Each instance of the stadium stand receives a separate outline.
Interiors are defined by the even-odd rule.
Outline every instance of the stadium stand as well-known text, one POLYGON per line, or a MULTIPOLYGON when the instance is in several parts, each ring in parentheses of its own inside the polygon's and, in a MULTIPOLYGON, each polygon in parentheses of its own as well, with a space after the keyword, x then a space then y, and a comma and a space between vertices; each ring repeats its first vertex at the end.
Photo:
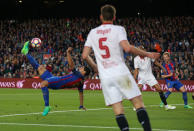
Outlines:
MULTIPOLYGON (((41 63, 53 63, 53 74, 60 76, 68 73, 68 67, 65 50, 70 46, 74 48, 74 53, 73 58, 77 66, 85 64, 81 58, 81 54, 85 40, 90 29, 100 25, 100 20, 93 18, 75 17, 77 18, 54 18, 32 19, 28 19, 21 22, 13 19, 0 20, 0 77, 9 78, 32 78, 38 76, 37 71, 34 71, 25 58, 20 52, 24 42, 35 37, 41 38, 42 44, 40 48, 32 48, 31 53, 41 63), (44 55, 51 55, 48 59, 44 59, 44 55)), ((137 46, 141 44, 149 51, 155 51, 155 45, 160 45, 163 52, 167 51, 171 53, 171 57, 175 62, 175 66, 180 80, 194 80, 194 30, 194 18, 187 16, 166 17, 131 17, 119 19, 114 23, 123 25, 127 31, 129 42, 134 45, 137 46)), ((125 53, 126 62, 130 70, 133 71, 133 58, 135 57, 125 53)), ((153 71, 157 79, 160 79, 160 69, 154 66, 153 71)), ((92 72, 89 78, 96 78, 92 72)), ((162 59, 158 61, 162 64, 162 59)))

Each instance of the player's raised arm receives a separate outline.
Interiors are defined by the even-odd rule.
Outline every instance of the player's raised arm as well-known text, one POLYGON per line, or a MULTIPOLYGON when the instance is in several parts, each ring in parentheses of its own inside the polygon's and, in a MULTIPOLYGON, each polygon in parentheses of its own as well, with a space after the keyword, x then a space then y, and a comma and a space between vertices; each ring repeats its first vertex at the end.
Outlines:
POLYGON ((147 57, 154 59, 155 59, 159 58, 160 54, 158 53, 153 53, 147 52, 137 48, 134 46, 129 44, 128 40, 122 40, 120 43, 120 44, 124 50, 125 52, 129 53, 133 53, 133 54, 147 57))
POLYGON ((96 63, 94 61, 89 55, 91 51, 91 48, 87 46, 85 46, 83 50, 82 57, 88 64, 88 65, 92 67, 93 70, 97 73, 98 73, 98 71, 96 63))
POLYGON ((174 76, 173 75, 173 73, 171 73, 167 75, 165 74, 161 75, 162 78, 166 78, 174 76))
POLYGON ((69 66, 71 70, 75 68, 75 66, 73 60, 71 56, 71 51, 74 49, 71 47, 69 47, 66 52, 67 54, 67 59, 69 66))
POLYGON ((137 80, 138 72, 139 74, 139 69, 137 67, 134 71, 134 79, 137 80))
POLYGON ((139 62, 137 61, 137 57, 135 57, 134 60, 134 67, 135 69, 133 75, 135 80, 137 81, 137 77, 139 73, 139 62))
POLYGON ((154 64, 161 68, 164 74, 168 74, 167 73, 165 69, 156 59, 154 62, 154 64))

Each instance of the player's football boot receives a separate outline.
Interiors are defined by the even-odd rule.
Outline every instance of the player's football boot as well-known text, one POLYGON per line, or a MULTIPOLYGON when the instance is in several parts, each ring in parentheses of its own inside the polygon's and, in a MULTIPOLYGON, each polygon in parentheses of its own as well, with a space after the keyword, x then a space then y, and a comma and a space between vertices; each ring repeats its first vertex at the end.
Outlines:
POLYGON ((164 108, 164 103, 162 101, 160 104, 161 109, 163 106, 164 108))
POLYGON ((25 43, 21 51, 21 53, 25 55, 28 54, 29 50, 29 46, 30 42, 28 41, 26 42, 25 43))
POLYGON ((80 106, 79 109, 80 110, 85 110, 86 111, 87 110, 84 106, 80 106))
POLYGON ((184 105, 184 108, 191 109, 192 109, 192 107, 188 105, 184 105))
POLYGON ((169 106, 165 106, 165 110, 171 110, 176 109, 176 106, 168 105, 169 106))
POLYGON ((44 116, 45 116, 49 113, 47 112, 50 112, 50 106, 46 106, 44 109, 43 113, 41 114, 44 116))

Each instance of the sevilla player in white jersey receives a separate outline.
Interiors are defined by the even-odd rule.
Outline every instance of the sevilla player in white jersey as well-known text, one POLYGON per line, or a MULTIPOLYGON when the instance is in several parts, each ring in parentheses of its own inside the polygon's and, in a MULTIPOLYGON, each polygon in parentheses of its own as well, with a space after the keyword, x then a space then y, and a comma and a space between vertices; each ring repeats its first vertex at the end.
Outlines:
MULTIPOLYGON (((144 84, 146 84, 150 86, 150 87, 154 87, 159 93, 160 98, 162 102, 163 102, 165 106, 165 110, 174 109, 177 107, 169 105, 168 105, 164 94, 162 90, 160 85, 159 85, 157 80, 155 78, 152 72, 152 70, 151 63, 154 62, 154 64, 158 66, 164 71, 165 71, 165 70, 162 65, 153 59, 147 57, 139 56, 139 55, 134 58, 134 67, 135 69, 134 74, 134 78, 136 79, 138 75, 138 86, 141 90, 144 84)), ((145 50, 143 46, 139 46, 140 49, 145 50)))
POLYGON ((158 53, 149 53, 142 50, 138 49, 128 43, 127 36, 125 29, 121 26, 113 25, 113 21, 115 20, 116 16, 116 9, 110 5, 106 5, 101 8, 101 13, 100 18, 103 24, 96 28, 92 29, 88 35, 82 55, 82 58, 87 61, 88 64, 93 68, 95 72, 99 72, 99 75, 106 105, 108 106, 112 106, 114 112, 116 116, 116 120, 118 125, 122 131, 128 131, 129 129, 128 123, 125 117, 122 102, 124 98, 131 101, 136 109, 138 119, 145 131, 151 131, 151 127, 148 115, 144 107, 144 104, 141 95, 141 93, 134 79, 126 65, 124 59, 123 54, 123 50, 126 52, 144 56, 156 59, 160 56, 158 53), (97 66, 89 55, 91 51, 93 48, 97 64, 97 66))

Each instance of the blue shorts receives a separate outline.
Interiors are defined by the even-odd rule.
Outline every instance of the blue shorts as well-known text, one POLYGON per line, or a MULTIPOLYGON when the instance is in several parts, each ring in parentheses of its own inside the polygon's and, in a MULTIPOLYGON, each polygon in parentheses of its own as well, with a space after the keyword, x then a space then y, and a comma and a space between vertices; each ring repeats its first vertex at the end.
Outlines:
POLYGON ((167 87, 169 88, 173 88, 173 87, 177 90, 179 90, 183 85, 180 81, 176 80, 174 81, 166 80, 167 87))

